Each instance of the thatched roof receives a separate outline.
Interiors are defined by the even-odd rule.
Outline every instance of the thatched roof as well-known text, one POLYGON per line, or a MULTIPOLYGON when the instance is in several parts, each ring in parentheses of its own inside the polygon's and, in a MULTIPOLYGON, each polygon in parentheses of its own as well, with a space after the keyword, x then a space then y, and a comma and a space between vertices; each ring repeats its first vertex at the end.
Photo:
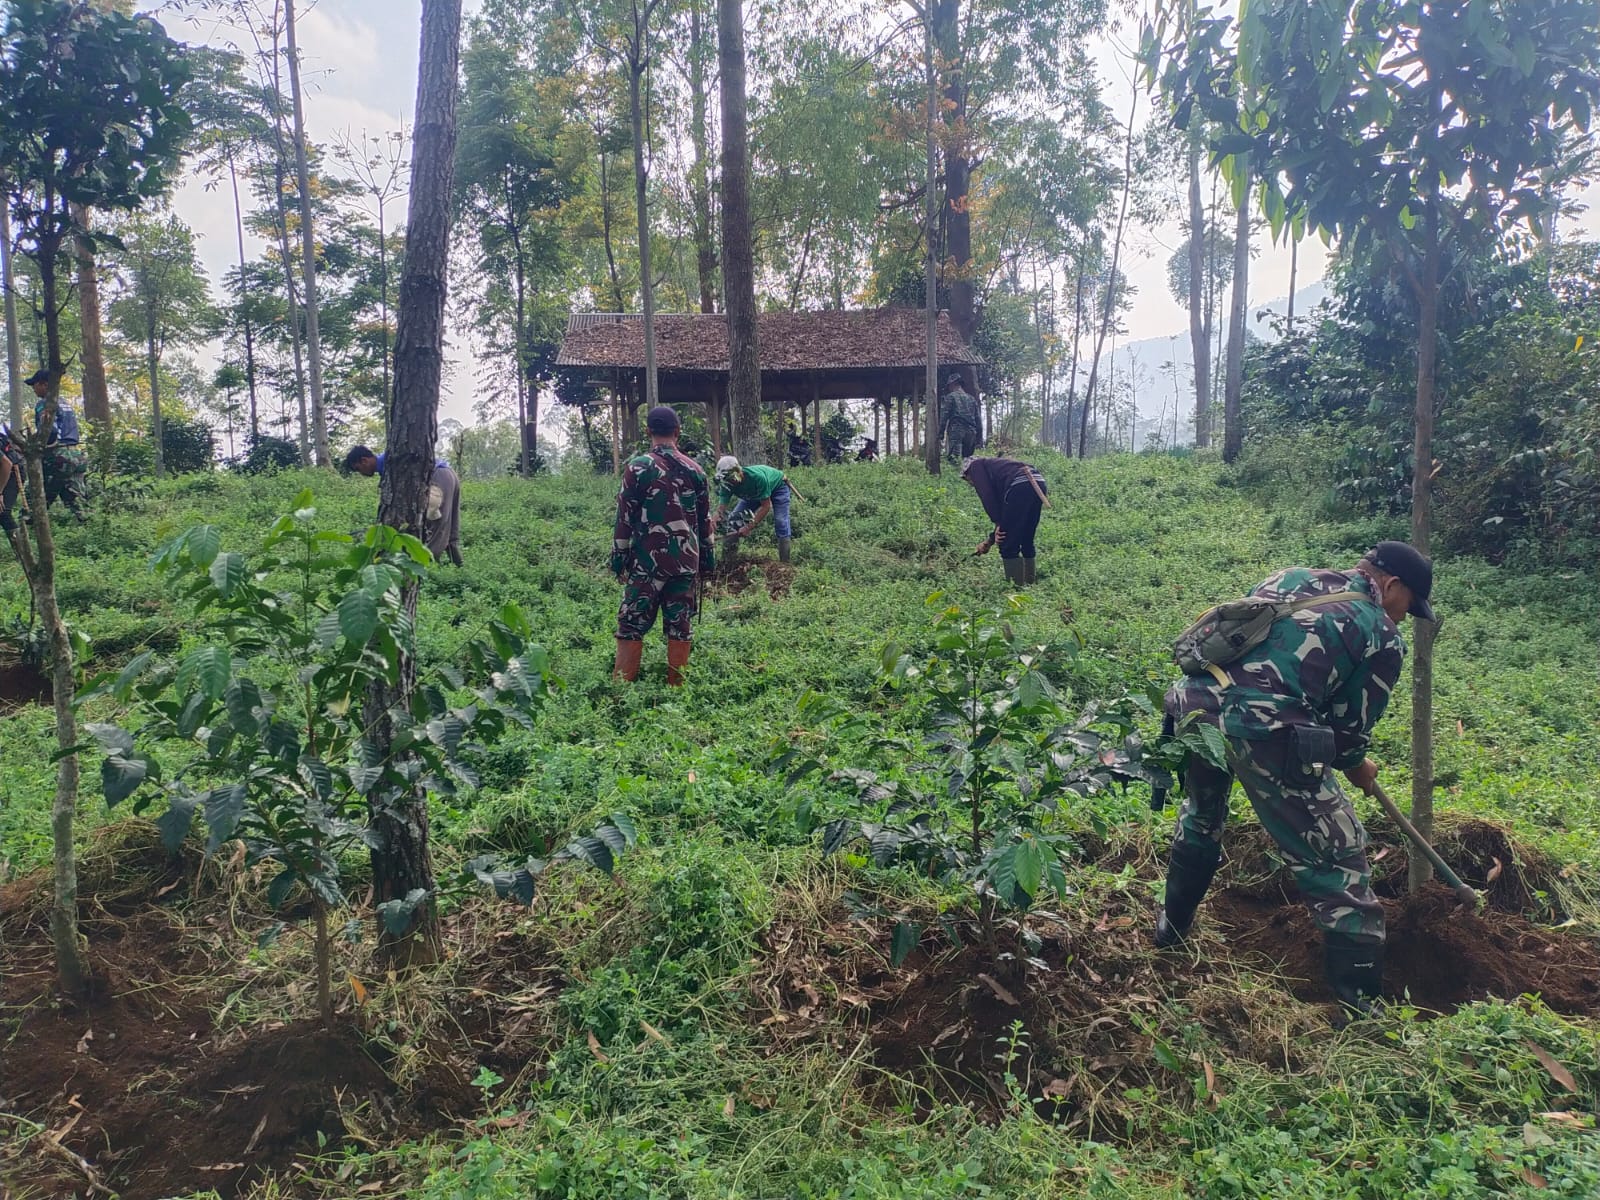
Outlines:
MULTIPOLYGON (((873 310, 837 311, 765 312, 758 316, 759 355, 762 372, 831 372, 902 371, 926 366, 926 332, 924 310, 909 308, 885 308, 873 310)), ((559 367, 636 370, 644 366, 643 322, 640 314, 585 313, 572 315, 556 362, 559 367)), ((655 319, 658 372, 726 373, 729 368, 726 315, 660 314, 655 319)), ((976 365, 982 361, 960 338, 947 313, 938 316, 938 360, 941 365, 976 365)))

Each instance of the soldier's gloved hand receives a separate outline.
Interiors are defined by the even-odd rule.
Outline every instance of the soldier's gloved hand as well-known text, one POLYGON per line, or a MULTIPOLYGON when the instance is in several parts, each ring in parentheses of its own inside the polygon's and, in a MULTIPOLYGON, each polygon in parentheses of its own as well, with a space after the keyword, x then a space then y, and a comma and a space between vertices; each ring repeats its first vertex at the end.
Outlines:
POLYGON ((1360 763, 1348 769, 1343 772, 1350 783, 1359 790, 1370 795, 1374 793, 1378 771, 1378 767, 1374 760, 1367 758, 1360 763))
POLYGON ((620 580, 623 577, 626 565, 626 561, 625 557, 622 553, 614 551, 610 557, 609 567, 612 574, 620 580))

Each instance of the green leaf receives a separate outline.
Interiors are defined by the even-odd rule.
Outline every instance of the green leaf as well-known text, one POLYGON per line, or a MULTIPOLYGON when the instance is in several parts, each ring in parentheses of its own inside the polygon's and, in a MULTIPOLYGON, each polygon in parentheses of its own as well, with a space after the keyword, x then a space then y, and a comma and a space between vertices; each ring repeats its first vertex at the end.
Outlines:
POLYGON ((1227 748, 1225 739, 1217 727, 1209 723, 1201 723, 1198 727, 1204 750, 1203 756, 1215 767, 1227 769, 1227 748))
POLYGON ((606 874, 611 874, 614 868, 614 859, 610 848, 601 840, 592 836, 584 836, 569 842, 563 852, 566 857, 585 863, 606 874))
POLYGON ((837 819, 829 822, 824 826, 822 845, 822 850, 825 855, 830 855, 838 852, 848 842, 852 829, 852 822, 847 819, 837 819))
POLYGON ((416 910, 427 902, 430 893, 424 889, 412 889, 404 899, 391 900, 378 905, 377 912, 387 933, 395 937, 403 936, 411 928, 416 910))
POLYGON ((233 838, 244 811, 246 799, 246 789, 243 783, 235 783, 212 789, 204 796, 204 814, 208 831, 206 855, 211 855, 225 842, 233 838))
POLYGON ((192 826, 193 815, 198 803, 193 797, 177 797, 172 800, 169 809, 154 821, 160 833, 163 845, 170 854, 176 854, 180 849, 192 826))
POLYGON ((239 734, 252 737, 260 730, 260 721, 256 713, 262 706, 262 698, 259 687, 249 678, 235 678, 224 695, 224 702, 232 725, 239 734))
POLYGON ((210 567, 217 558, 221 547, 221 533, 218 527, 206 523, 195 527, 187 533, 185 545, 190 558, 197 566, 210 567))
POLYGON ((133 794, 150 775, 150 759, 142 755, 109 754, 101 763, 102 787, 107 805, 113 807, 133 794))
POLYGON ((107 754, 129 754, 134 748, 134 738, 131 733, 113 724, 89 723, 84 728, 96 741, 107 754))
POLYGON ((338 608, 339 627, 346 639, 357 646, 364 646, 370 639, 378 626, 378 606, 376 598, 366 591, 358 590, 349 593, 339 601, 338 608))
POLYGON ((1018 884, 1016 870, 1016 862, 1019 846, 1014 844, 993 858, 989 874, 989 882, 1003 903, 1014 907, 1018 884))
POLYGON ((270 907, 277 908, 283 904, 299 879, 298 872, 290 867, 285 867, 271 882, 267 890, 267 900, 270 907))
POLYGON ((120 701, 126 702, 129 698, 134 684, 149 666, 154 657, 154 651, 145 651, 138 655, 127 664, 118 675, 112 687, 112 694, 120 701))
POLYGON ((221 554, 212 562, 209 573, 212 584, 223 598, 230 598, 248 576, 248 567, 243 556, 235 552, 221 554))
POLYGON ((622 834, 626 846, 631 848, 638 842, 638 832, 635 823, 626 813, 614 812, 609 815, 609 822, 622 834))
POLYGON ((231 676, 232 666, 231 657, 226 647, 209 645, 200 647, 188 655, 180 666, 177 677, 177 688, 180 693, 187 693, 191 687, 198 686, 206 697, 213 700, 222 700, 226 694, 231 676))
POLYGON ((1041 847, 1036 840, 1029 838, 1018 843, 1015 856, 1015 875, 1017 887, 1031 901, 1038 893, 1044 866, 1044 858, 1041 847))
POLYGON ((917 946, 920 940, 921 928, 917 923, 905 919, 896 923, 893 933, 891 949, 891 965, 896 968, 900 967, 909 955, 917 946))

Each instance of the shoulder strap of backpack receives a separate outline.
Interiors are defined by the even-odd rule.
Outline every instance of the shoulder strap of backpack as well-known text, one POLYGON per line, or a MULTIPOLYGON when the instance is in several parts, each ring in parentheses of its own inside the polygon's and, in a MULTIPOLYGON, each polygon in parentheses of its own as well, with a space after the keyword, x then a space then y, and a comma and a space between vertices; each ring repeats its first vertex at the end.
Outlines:
MULTIPOLYGON (((1341 592, 1319 595, 1292 602, 1282 614, 1287 615, 1312 608, 1335 603, 1363 600, 1375 602, 1373 597, 1368 593, 1354 590, 1346 590, 1341 592)), ((1213 663, 1206 663, 1207 670, 1225 690, 1234 682, 1224 667, 1213 663)))

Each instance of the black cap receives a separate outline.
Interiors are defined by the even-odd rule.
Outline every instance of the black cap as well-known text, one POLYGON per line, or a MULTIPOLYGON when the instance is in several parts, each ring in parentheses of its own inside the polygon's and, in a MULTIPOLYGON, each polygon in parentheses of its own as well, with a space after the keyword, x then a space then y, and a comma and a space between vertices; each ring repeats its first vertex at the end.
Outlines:
POLYGON ((1382 541, 1366 554, 1364 561, 1382 571, 1399 579, 1413 592, 1413 601, 1409 610, 1412 616, 1431 621, 1436 619, 1429 600, 1433 578, 1432 560, 1407 543, 1396 541, 1382 541))
POLYGON ((24 386, 30 386, 41 383, 48 383, 51 377, 50 371, 46 368, 41 368, 32 375, 22 381, 24 386))
POLYGON ((681 426, 680 420, 675 410, 671 406, 659 405, 650 410, 647 417, 647 428, 652 435, 665 436, 678 432, 681 426))

